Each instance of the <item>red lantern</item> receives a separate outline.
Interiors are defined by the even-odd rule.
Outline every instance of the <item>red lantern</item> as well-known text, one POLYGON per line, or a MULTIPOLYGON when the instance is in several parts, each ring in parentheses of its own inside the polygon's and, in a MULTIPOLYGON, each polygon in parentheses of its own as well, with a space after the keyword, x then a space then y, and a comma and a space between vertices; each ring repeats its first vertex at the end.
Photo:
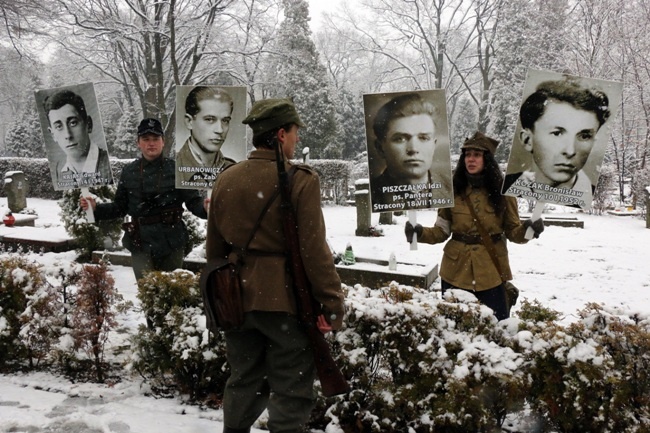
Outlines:
POLYGON ((15 218, 12 214, 11 211, 4 216, 3 221, 4 225, 8 227, 12 227, 13 226, 15 222, 15 218))

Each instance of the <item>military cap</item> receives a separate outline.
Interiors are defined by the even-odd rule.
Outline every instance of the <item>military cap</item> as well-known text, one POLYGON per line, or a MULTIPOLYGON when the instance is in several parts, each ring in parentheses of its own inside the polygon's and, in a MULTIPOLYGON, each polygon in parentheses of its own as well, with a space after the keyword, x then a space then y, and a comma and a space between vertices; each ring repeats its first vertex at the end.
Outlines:
POLYGON ((148 134, 154 134, 160 136, 164 135, 163 129, 161 123, 157 119, 151 118, 144 118, 140 123, 138 127, 138 136, 142 136, 148 134))
POLYGON ((497 140, 489 137, 479 131, 477 131, 471 138, 466 139, 461 149, 474 149, 488 152, 494 155, 496 151, 496 149, 500 142, 497 140))
POLYGON ((288 99, 267 99, 256 101, 253 105, 248 115, 241 123, 249 125, 252 129, 254 134, 257 135, 291 123, 295 124, 301 127, 305 126, 301 120, 292 101, 288 99))

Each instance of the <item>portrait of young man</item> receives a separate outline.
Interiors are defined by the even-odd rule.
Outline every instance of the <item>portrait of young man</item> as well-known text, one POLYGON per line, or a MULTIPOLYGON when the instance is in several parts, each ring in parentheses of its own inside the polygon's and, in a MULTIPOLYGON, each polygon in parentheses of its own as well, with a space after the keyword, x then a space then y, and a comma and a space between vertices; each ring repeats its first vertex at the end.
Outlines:
POLYGON ((372 212, 397 211, 438 207, 448 207, 453 205, 453 193, 451 187, 451 167, 444 90, 429 90, 425 91, 403 92, 385 94, 364 94, 364 105, 366 121, 372 212))
POLYGON ((211 189, 217 175, 227 167, 245 158, 246 149, 245 130, 237 120, 243 119, 246 98, 245 87, 203 86, 177 86, 177 108, 176 125, 177 131, 176 154, 176 183, 178 188, 193 189, 211 189))
POLYGON ((109 158, 93 85, 88 83, 75 86, 36 91, 35 96, 38 107, 53 183, 55 190, 65 190, 75 188, 111 184, 113 179, 109 158))
POLYGON ((586 209, 591 208, 593 197, 609 134, 606 126, 620 100, 621 86, 617 83, 533 70, 529 72, 527 83, 531 81, 532 90, 525 96, 519 111, 519 120, 502 192, 508 195, 518 196, 586 209))

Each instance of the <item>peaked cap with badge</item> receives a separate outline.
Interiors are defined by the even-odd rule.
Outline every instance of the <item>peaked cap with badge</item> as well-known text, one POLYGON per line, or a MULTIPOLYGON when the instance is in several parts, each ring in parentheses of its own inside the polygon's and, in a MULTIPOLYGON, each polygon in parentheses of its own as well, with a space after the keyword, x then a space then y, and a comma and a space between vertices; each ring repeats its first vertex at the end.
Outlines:
POLYGON ((461 149, 472 149, 484 151, 488 152, 494 155, 498 146, 500 142, 499 141, 488 136, 479 131, 478 131, 471 137, 466 139, 461 149))
POLYGON ((140 123, 138 127, 138 136, 142 136, 148 134, 152 134, 160 136, 164 135, 163 129, 160 121, 154 118, 144 118, 140 123))

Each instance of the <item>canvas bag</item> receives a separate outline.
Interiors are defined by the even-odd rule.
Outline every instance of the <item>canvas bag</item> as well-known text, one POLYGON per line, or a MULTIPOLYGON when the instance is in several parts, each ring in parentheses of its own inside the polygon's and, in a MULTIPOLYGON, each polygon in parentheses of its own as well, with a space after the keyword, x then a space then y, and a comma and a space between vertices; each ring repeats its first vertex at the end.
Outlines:
POLYGON ((233 251, 228 258, 219 258, 210 260, 203 269, 200 279, 200 289, 206 316, 206 327, 216 334, 220 329, 225 331, 236 328, 242 325, 244 318, 242 292, 240 278, 240 268, 248 251, 249 246, 264 216, 272 203, 279 195, 278 189, 267 203, 259 216, 244 248, 237 252, 233 251))
POLYGON ((207 322, 207 328, 215 334, 219 329, 228 330, 241 326, 244 318, 242 295, 239 273, 240 261, 234 263, 225 258, 220 258, 209 261, 201 275, 200 286, 207 322))

